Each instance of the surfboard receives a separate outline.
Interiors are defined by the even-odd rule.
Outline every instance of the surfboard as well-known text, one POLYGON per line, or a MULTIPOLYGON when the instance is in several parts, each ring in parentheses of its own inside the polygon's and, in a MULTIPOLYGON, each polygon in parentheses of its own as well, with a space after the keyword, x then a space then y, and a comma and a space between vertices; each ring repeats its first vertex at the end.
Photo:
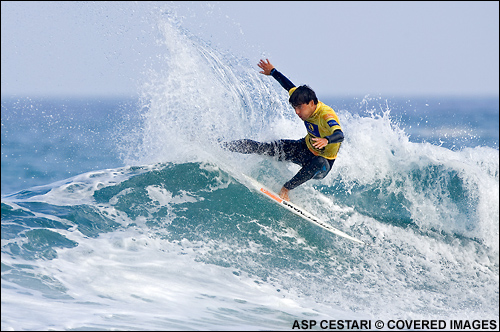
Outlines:
POLYGON ((320 227, 334 234, 345 238, 360 244, 366 244, 366 243, 349 235, 326 223, 321 220, 307 211, 296 205, 279 197, 280 196, 264 186, 254 179, 244 174, 243 175, 248 183, 257 191, 274 202, 278 204, 282 207, 290 211, 300 217, 310 222, 315 225, 320 227))

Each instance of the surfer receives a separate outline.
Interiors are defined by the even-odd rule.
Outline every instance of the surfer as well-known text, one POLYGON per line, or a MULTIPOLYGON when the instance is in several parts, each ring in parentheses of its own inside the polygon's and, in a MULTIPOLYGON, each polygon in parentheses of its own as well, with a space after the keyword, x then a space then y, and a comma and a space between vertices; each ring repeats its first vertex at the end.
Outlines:
POLYGON ((345 139, 338 118, 333 109, 318 100, 314 91, 306 85, 297 87, 271 64, 268 59, 264 60, 261 59, 257 66, 263 70, 259 73, 275 78, 289 94, 289 102, 301 120, 303 120, 307 130, 307 134, 304 138, 297 140, 284 139, 267 143, 262 143, 247 139, 243 139, 224 143, 223 146, 230 151, 247 154, 254 153, 262 155, 277 157, 279 161, 289 161, 302 166, 298 173, 290 180, 283 185, 279 194, 281 198, 289 201, 289 191, 311 179, 323 179, 330 171, 337 156, 341 143, 345 139))

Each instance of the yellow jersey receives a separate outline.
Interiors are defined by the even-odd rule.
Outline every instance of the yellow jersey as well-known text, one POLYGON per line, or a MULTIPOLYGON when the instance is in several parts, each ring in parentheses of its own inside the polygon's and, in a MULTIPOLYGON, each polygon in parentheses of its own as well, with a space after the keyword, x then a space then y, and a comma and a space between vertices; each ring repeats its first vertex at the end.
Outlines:
POLYGON ((317 156, 321 156, 327 159, 336 159, 341 143, 331 143, 321 149, 314 148, 312 144, 313 143, 312 138, 324 138, 333 134, 334 131, 342 129, 340 125, 338 117, 332 108, 319 101, 316 108, 316 109, 310 117, 306 120, 304 122, 308 133, 305 138, 307 146, 312 153, 317 156))

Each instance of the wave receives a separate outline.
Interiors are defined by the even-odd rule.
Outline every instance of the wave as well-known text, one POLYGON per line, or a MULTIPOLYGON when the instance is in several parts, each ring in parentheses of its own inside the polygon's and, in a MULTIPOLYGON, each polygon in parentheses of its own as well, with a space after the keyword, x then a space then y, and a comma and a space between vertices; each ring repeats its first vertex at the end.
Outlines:
MULTIPOLYGON (((3 276, 4 280, 24 285, 27 277, 26 266, 38 265, 40 260, 60 260, 59 255, 83 247, 92 239, 108 239, 107 234, 117 234, 120 242, 129 241, 141 234, 143 241, 160 241, 163 246, 182 246, 184 253, 198 262, 230 269, 236 275, 249 275, 260 283, 273 285, 274 291, 296 293, 324 304, 341 295, 341 300, 332 301, 339 310, 357 310, 376 315, 410 312, 416 315, 427 315, 445 311, 463 314, 464 301, 475 304, 466 308, 469 316, 478 303, 484 308, 492 307, 495 295, 494 284, 498 274, 498 251, 489 237, 479 238, 477 230, 465 227, 458 232, 446 233, 446 227, 435 229, 436 221, 428 228, 415 224, 410 228, 404 221, 409 212, 404 194, 391 197, 392 210, 387 214, 387 207, 380 208, 375 196, 383 194, 381 188, 387 186, 374 182, 371 189, 352 186, 349 194, 339 195, 339 188, 322 186, 305 188, 304 192, 317 192, 323 199, 302 200, 302 204, 336 227, 370 243, 366 248, 330 234, 269 202, 240 183, 233 175, 211 163, 167 163, 140 167, 130 167, 83 174, 65 182, 26 191, 11 196, 2 202, 3 264, 10 272, 3 276), (383 308, 382 303, 394 298, 401 291, 413 300, 411 306, 403 298, 393 306, 383 308), (473 283, 476 294, 468 293, 466 300, 461 294, 473 283), (447 299, 442 303, 433 303, 440 297, 447 299), (397 218, 398 210, 403 211, 403 218, 397 218), (21 268, 16 261, 27 262, 21 268), (329 196, 329 191, 336 192, 335 197, 329 196), (377 293, 375 298, 365 296, 377 293)), ((46 296, 64 297, 73 285, 63 287, 51 276, 44 280, 46 296)), ((423 170, 409 178, 425 178, 419 182, 428 189, 432 187, 428 183, 439 181, 443 175, 429 166, 432 171, 423 170)), ((145 244, 108 249, 107 256, 117 251, 121 260, 127 252, 144 250, 145 244)), ((95 254, 79 253, 80 259, 95 254)), ((456 200, 467 195, 454 193, 456 200)), ((156 282, 163 282, 161 275, 156 282)))
MULTIPOLYGON (((229 156, 218 148, 218 142, 234 139, 248 138, 264 141, 282 138, 301 138, 304 134, 303 124, 289 109, 285 92, 271 79, 260 74, 247 60, 217 50, 184 29, 173 15, 165 15, 159 23, 160 43, 164 48, 163 69, 151 73, 151 81, 143 88, 142 107, 142 121, 136 132, 126 135, 121 145, 126 163, 139 165, 167 162, 181 163, 192 162, 211 162, 228 170, 235 169, 256 176, 262 176, 265 181, 285 182, 297 171, 294 165, 267 164, 257 157, 229 156)), ((431 229, 478 239, 498 249, 498 242, 489 236, 498 233, 498 227, 494 221, 498 216, 498 150, 489 148, 467 148, 455 151, 429 144, 410 142, 408 134, 392 119, 389 104, 376 98, 365 97, 359 105, 379 104, 378 109, 372 108, 363 115, 353 114, 348 110, 337 109, 346 138, 331 175, 323 182, 310 182, 323 193, 342 200, 343 204, 354 207, 362 213, 380 220, 412 225, 424 230, 431 229)))

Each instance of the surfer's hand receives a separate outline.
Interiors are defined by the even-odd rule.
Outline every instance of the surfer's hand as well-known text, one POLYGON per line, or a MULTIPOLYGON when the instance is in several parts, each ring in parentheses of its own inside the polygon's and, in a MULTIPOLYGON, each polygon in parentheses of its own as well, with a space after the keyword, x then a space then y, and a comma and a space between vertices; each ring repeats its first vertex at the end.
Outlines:
POLYGON ((274 67, 269 61, 267 58, 265 62, 262 58, 258 64, 258 67, 262 69, 263 70, 259 72, 265 75, 270 75, 271 72, 274 67))
POLYGON ((283 186, 279 194, 280 198, 281 198, 287 201, 290 201, 288 193, 289 193, 289 190, 284 187, 283 186))
POLYGON ((327 146, 328 144, 328 140, 325 138, 312 138, 312 141, 315 143, 312 143, 313 147, 318 148, 316 149, 321 149, 327 146))

